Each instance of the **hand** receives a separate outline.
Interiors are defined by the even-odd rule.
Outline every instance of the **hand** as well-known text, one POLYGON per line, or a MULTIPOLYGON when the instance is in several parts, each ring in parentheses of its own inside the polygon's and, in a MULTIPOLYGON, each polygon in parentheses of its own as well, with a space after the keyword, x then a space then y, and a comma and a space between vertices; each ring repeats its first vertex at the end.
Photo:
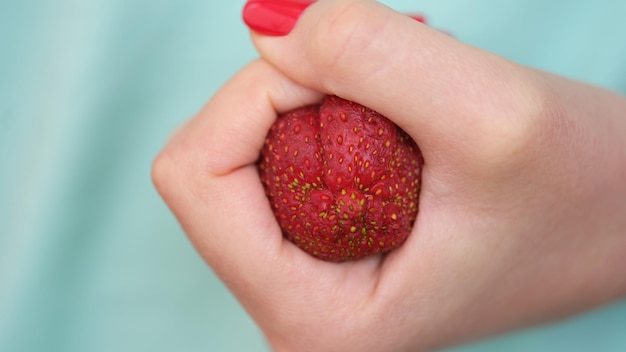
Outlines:
POLYGON ((339 1, 318 1, 303 13, 292 32, 285 37, 252 36, 263 59, 251 63, 223 87, 193 120, 176 133, 154 163, 153 176, 157 188, 204 259, 231 290, 278 351, 419 351, 445 346, 559 318, 597 306, 626 294, 626 278, 623 274, 626 251, 626 100, 614 93, 521 66, 462 43, 372 1, 339 1), (414 138, 423 152, 425 163, 418 218, 406 244, 388 255, 337 264, 316 260, 282 238, 254 166, 266 134, 278 113, 319 101, 324 92, 362 103, 390 118, 414 138))

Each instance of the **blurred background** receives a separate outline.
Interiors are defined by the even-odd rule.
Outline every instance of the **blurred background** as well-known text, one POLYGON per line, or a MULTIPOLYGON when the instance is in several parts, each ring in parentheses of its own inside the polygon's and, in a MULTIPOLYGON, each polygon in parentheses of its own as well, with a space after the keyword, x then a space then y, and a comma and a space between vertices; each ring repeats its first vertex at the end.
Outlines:
MULTIPOLYGON (((257 56, 239 16, 244 1, 170 0, 0 0, 0 351, 269 351, 261 333, 226 289, 200 259, 151 185, 150 163, 174 128, 193 115, 233 73, 257 56)), ((382 1, 401 11, 425 14, 432 26, 448 31, 462 40, 504 56, 514 61, 626 93, 625 1, 599 0, 589 2, 522 0, 426 1, 382 1)), ((626 351, 626 301, 618 303, 560 323, 449 350, 456 352, 485 351, 626 351)))

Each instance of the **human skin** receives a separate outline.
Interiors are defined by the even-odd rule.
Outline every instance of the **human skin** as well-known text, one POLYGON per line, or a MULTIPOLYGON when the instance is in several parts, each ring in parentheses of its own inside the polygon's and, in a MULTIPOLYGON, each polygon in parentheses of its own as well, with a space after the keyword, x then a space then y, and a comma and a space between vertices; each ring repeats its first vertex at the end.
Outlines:
POLYGON ((525 67, 470 46, 371 1, 319 1, 306 10, 291 33, 282 37, 251 35, 262 58, 244 68, 221 88, 195 117, 175 133, 155 160, 152 171, 154 183, 201 256, 223 281, 263 331, 273 349, 280 351, 427 351, 569 316, 626 296, 626 118, 626 99, 614 92, 525 67), (393 120, 416 141, 425 157, 419 211, 412 233, 402 247, 387 255, 338 264, 316 260, 284 239, 264 193, 255 164, 266 135, 277 114, 319 101, 324 94, 334 94, 370 107, 393 120))

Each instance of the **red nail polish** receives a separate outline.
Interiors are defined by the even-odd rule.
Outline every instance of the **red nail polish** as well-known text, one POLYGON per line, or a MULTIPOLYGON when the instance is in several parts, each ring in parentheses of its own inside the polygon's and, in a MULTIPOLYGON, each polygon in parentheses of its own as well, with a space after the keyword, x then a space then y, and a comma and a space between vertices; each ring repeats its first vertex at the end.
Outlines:
POLYGON ((248 27, 258 33, 270 36, 284 36, 291 32, 300 16, 305 9, 316 0, 249 0, 244 7, 243 12, 243 20, 248 27))
POLYGON ((409 18, 410 17, 419 22, 426 24, 427 22, 426 17, 420 14, 409 14, 409 18))

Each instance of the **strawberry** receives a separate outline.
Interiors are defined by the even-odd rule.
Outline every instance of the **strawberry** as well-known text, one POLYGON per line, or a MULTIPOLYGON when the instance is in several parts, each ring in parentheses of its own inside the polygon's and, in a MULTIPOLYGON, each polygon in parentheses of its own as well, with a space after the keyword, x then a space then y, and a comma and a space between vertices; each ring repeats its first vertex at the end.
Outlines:
POLYGON ((273 210, 286 238, 311 255, 327 261, 344 261, 387 252, 401 245, 406 239, 417 216, 422 157, 417 145, 407 134, 385 117, 370 109, 335 96, 327 96, 321 104, 302 107, 279 116, 269 132, 261 152, 259 163, 260 177, 273 210))

